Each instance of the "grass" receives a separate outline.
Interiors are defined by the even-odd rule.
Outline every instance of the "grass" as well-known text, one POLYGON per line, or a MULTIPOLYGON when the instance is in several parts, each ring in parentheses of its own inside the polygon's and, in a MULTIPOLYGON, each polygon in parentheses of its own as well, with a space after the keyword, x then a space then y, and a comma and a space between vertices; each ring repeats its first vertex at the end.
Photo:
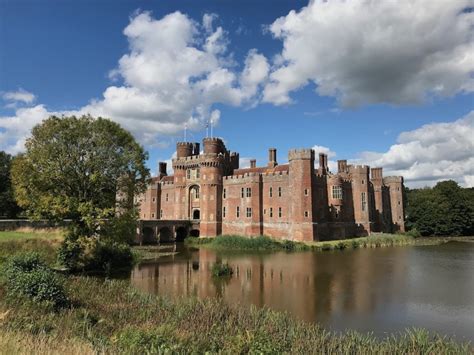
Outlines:
MULTIPOLYGON (((350 331, 342 334, 327 331, 319 326, 294 319, 287 314, 264 308, 232 306, 215 299, 198 300, 194 298, 172 299, 145 294, 130 286, 128 281, 110 280, 81 276, 68 276, 65 282, 66 291, 72 305, 68 308, 57 310, 32 303, 18 297, 7 296, 0 276, 0 354, 28 354, 33 353, 70 354, 117 353, 135 354, 150 353, 298 353, 434 353, 470 354, 473 350, 471 346, 419 329, 413 329, 378 340, 374 336, 350 331)), ((41 237, 10 240, 0 239, 0 268, 6 256, 33 249, 42 251, 42 255, 54 254, 56 247, 55 238, 41 237), (5 251, 5 246, 14 243, 18 249, 5 251)))
POLYGON ((233 235, 225 235, 214 238, 186 238, 186 244, 194 246, 202 246, 216 249, 225 250, 260 251, 272 251, 276 250, 299 251, 311 250, 324 251, 364 248, 368 248, 409 245, 431 245, 440 244, 455 239, 457 240, 470 239, 466 237, 464 238, 418 238, 405 234, 389 234, 375 233, 370 236, 350 239, 314 242, 298 242, 287 240, 274 239, 264 236, 252 237, 248 237, 233 235))

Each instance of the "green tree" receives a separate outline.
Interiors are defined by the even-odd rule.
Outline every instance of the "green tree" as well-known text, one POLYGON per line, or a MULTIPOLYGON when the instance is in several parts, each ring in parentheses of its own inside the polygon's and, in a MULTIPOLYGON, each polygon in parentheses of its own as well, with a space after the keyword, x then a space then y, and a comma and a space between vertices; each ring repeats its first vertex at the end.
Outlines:
POLYGON ((11 166, 13 157, 5 152, 0 151, 0 217, 15 218, 21 210, 16 203, 14 198, 10 175, 11 166))
POLYGON ((12 168, 12 180, 16 199, 19 205, 25 209, 30 217, 36 219, 43 218, 53 220, 72 219, 71 238, 75 240, 80 237, 113 238, 114 242, 125 237, 116 234, 111 236, 111 231, 125 230, 118 227, 122 224, 121 217, 136 221, 133 200, 133 196, 144 191, 149 178, 149 172, 145 165, 147 154, 135 140, 131 134, 112 121, 102 118, 93 118, 89 116, 60 118, 53 116, 33 128, 31 136, 26 142, 26 152, 15 159, 12 168), (123 213, 117 216, 117 210, 123 213))
POLYGON ((453 181, 444 181, 438 183, 434 188, 430 188, 407 190, 407 227, 410 229, 416 229, 423 235, 471 235, 474 231, 474 195, 471 189, 464 189, 453 181))

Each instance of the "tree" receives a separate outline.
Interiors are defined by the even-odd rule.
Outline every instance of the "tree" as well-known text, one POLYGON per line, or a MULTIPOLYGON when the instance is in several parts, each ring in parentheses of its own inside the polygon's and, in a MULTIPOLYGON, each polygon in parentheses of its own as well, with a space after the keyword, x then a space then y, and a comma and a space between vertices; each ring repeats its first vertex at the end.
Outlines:
POLYGON ((149 176, 149 172, 145 165, 147 154, 135 140, 131 134, 112 121, 100 117, 96 119, 89 116, 60 118, 52 116, 32 129, 31 137, 26 141, 26 152, 15 159, 12 168, 12 180, 16 199, 19 205, 25 209, 30 217, 54 220, 71 219, 76 234, 88 237, 98 235, 104 230, 104 223, 114 219, 117 206, 130 211, 133 207, 133 195, 144 192, 149 176), (116 201, 120 191, 126 197, 116 201))
POLYGON ((472 235, 474 231, 474 195, 471 189, 464 189, 458 185, 455 181, 443 181, 436 184, 435 188, 430 188, 407 190, 407 227, 411 229, 416 229, 423 235, 472 235))
POLYGON ((13 191, 11 183, 10 173, 12 160, 12 156, 6 153, 7 152, 0 151, 0 217, 15 218, 21 210, 14 200, 13 191))

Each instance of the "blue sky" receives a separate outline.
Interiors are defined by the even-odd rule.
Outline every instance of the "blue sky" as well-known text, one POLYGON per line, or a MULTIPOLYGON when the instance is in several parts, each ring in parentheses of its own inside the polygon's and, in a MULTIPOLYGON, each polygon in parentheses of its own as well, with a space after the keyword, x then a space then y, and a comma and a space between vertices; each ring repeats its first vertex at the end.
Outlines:
POLYGON ((403 174, 409 186, 431 185, 437 181, 452 178, 466 186, 474 185, 472 73, 474 69, 469 32, 473 22, 472 12, 466 10, 470 1, 431 4, 426 0, 418 0, 409 5, 372 5, 358 1, 330 1, 328 7, 321 1, 215 1, 46 1, 2 0, 0 4, 0 114, 0 148, 13 153, 20 152, 28 130, 51 113, 81 113, 102 114, 119 122, 132 131, 150 153, 149 165, 154 171, 158 160, 170 159, 176 141, 181 139, 184 125, 189 126, 188 137, 200 141, 205 135, 204 123, 214 114, 219 119, 213 132, 225 139, 230 149, 239 151, 243 158, 257 157, 257 163, 266 164, 268 147, 278 147, 279 161, 285 161, 288 148, 311 147, 330 153, 330 160, 352 159, 358 162, 385 166, 388 173, 403 174), (193 61, 181 63, 179 41, 192 53, 199 51, 206 57, 192 68, 193 61), (168 69, 187 80, 177 86, 173 77, 166 78, 168 69), (110 87, 116 88, 113 101, 103 97, 110 87), (160 38, 157 29, 172 29, 166 38, 160 38), (170 52, 178 56, 163 64, 170 52), (246 72, 256 74, 247 80, 242 78, 246 72), (423 18, 414 26, 414 15, 423 18))

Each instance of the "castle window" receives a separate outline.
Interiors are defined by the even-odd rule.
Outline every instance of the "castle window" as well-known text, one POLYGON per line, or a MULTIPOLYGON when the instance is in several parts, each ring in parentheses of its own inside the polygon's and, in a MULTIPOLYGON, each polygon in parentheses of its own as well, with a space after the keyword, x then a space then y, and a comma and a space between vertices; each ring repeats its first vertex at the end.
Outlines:
POLYGON ((223 197, 225 200, 226 196, 226 190, 224 187, 223 192, 223 197))
POLYGON ((278 187, 278 196, 281 197, 282 195, 282 188, 280 187, 278 187))
POLYGON ((197 186, 193 186, 191 189, 191 196, 193 200, 198 200, 200 198, 200 194, 199 187, 197 186))
POLYGON ((166 202, 168 202, 169 198, 167 193, 166 196, 166 202))
POLYGON ((248 218, 252 217, 252 209, 250 208, 246 208, 246 214, 247 218, 248 218))
POLYGON ((402 204, 400 203, 402 202, 398 201, 398 205, 402 204))
POLYGON ((160 218, 163 218, 163 210, 160 210, 160 218))
POLYGON ((304 195, 307 196, 308 196, 309 192, 308 189, 305 189, 304 191, 304 195))
POLYGON ((263 210, 264 215, 266 215, 266 209, 263 210))
POLYGON ((226 208, 224 205, 222 212, 222 215, 224 219, 226 216, 226 208))
POLYGON ((278 217, 281 218, 282 216, 282 209, 280 206, 278 209, 278 217))
POLYGON ((269 189, 269 197, 272 197, 273 193, 273 189, 271 186, 269 189))
POLYGON ((200 178, 200 169, 198 169, 200 168, 196 169, 196 178, 200 178))
POLYGON ((365 181, 363 180, 361 181, 362 185, 363 185, 365 181))
POLYGON ((236 217, 239 218, 240 216, 240 208, 238 205, 236 208, 236 217))
POLYGON ((156 202, 156 198, 154 196, 152 199, 152 202, 156 202))
POLYGON ((305 211, 304 213, 304 217, 307 218, 309 217, 309 215, 308 211, 305 211))
POLYGON ((153 212, 151 215, 152 218, 155 218, 155 214, 153 212))
POLYGON ((189 169, 188 168, 186 173, 187 175, 187 179, 190 179, 191 177, 191 170, 189 169))
POLYGON ((244 198, 244 188, 241 188, 241 197, 244 198))
POLYGON ((342 199, 342 187, 340 186, 332 186, 332 198, 335 199, 342 199))
POLYGON ((364 210, 365 212, 367 203, 366 198, 366 194, 367 193, 363 192, 361 194, 361 206, 363 212, 364 210))
POLYGON ((270 208, 269 211, 269 217, 272 218, 273 216, 273 208, 270 208))
POLYGON ((251 188, 247 188, 246 191, 246 197, 251 197, 251 188))

